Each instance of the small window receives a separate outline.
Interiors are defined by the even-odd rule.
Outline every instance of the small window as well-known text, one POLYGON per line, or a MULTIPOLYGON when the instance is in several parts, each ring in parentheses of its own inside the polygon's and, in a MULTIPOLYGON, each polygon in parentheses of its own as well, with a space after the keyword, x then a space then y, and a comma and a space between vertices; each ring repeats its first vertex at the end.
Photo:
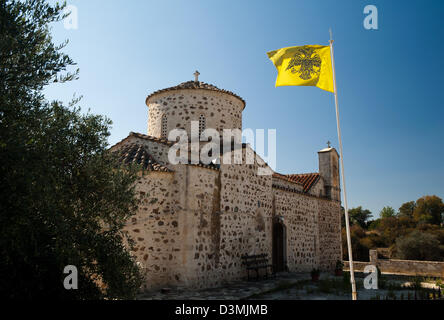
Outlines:
POLYGON ((161 119, 161 137, 167 139, 168 137, 167 138, 168 133, 167 126, 167 119, 166 115, 163 115, 161 119))
POLYGON ((200 138, 202 134, 206 127, 206 120, 204 116, 205 115, 200 115, 199 120, 199 136, 200 138))

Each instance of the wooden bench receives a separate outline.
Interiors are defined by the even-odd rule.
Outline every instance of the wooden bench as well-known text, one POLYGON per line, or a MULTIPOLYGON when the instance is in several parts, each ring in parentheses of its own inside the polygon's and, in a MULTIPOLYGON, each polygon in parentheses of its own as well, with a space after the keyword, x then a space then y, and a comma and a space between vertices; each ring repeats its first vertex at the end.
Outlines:
POLYGON ((275 274, 273 266, 269 263, 267 254, 260 254, 258 255, 245 255, 241 257, 242 261, 242 264, 246 266, 247 270, 247 276, 248 282, 250 279, 250 271, 254 270, 256 273, 256 280, 260 279, 259 278, 259 270, 264 269, 265 273, 264 278, 268 278, 269 274, 275 276, 275 274), (268 272, 270 269, 270 273, 268 272))

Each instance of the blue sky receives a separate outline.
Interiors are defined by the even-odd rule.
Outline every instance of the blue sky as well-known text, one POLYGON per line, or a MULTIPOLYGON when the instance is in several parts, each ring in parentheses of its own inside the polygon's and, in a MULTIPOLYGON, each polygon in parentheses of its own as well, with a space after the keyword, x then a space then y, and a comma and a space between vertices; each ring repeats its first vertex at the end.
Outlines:
POLYGON ((318 170, 317 151, 325 147, 328 140, 337 148, 337 137, 333 95, 314 87, 274 87, 276 71, 265 52, 283 47, 308 44, 328 45, 328 28, 332 27, 335 41, 335 57, 348 196, 350 207, 361 205, 377 215, 382 207, 388 205, 396 209, 403 203, 432 193, 444 198, 444 108, 444 69, 443 50, 444 29, 442 25, 444 1, 360 1, 356 0, 326 1, 254 1, 250 0, 236 1, 178 1, 167 0, 145 1, 74 1, 67 1, 78 8, 78 30, 66 30, 61 22, 53 26, 54 39, 58 44, 65 39, 71 41, 65 50, 78 64, 81 79, 70 83, 53 85, 46 89, 48 98, 68 101, 74 93, 84 96, 81 107, 109 117, 114 122, 109 144, 119 142, 131 131, 147 133, 147 108, 144 103, 146 96, 153 91, 193 79, 195 69, 201 73, 200 80, 237 93, 248 102, 243 114, 243 128, 277 129, 277 171, 284 173, 314 172, 318 170), (378 8, 379 30, 365 30, 363 8, 370 3, 378 8))

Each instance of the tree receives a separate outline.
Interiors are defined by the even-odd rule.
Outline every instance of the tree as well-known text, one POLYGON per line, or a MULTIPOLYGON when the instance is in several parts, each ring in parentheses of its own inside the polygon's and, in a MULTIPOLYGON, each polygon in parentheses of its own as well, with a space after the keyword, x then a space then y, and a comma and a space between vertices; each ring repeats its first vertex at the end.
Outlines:
POLYGON ((431 234, 417 230, 404 237, 398 238, 396 241, 396 256, 401 259, 412 260, 424 260, 439 261, 443 259, 440 256, 440 251, 439 242, 435 236, 431 234))
POLYGON ((76 78, 78 70, 71 73, 64 72, 75 63, 61 51, 66 44, 54 45, 49 30, 49 24, 64 19, 63 5, 50 5, 41 0, 16 1, 8 0, 0 3, 0 158, 0 202, 0 297, 26 299, 43 298, 72 299, 107 298, 133 298, 141 284, 140 271, 124 243, 131 245, 131 241, 122 230, 125 221, 133 214, 137 204, 134 187, 137 176, 134 169, 118 170, 113 155, 107 152, 110 120, 96 115, 81 113, 74 100, 67 108, 57 101, 49 102, 45 100, 42 91, 45 86, 54 82, 66 82, 76 78), (63 286, 63 268, 69 264, 78 268, 78 290, 65 290, 63 286))
POLYGON ((383 218, 394 217, 396 216, 396 212, 395 211, 392 207, 388 206, 385 206, 380 212, 380 217, 383 218))
POLYGON ((416 206, 416 202, 414 201, 403 203, 399 209, 399 216, 409 217, 413 217, 413 213, 416 206))
POLYGON ((434 195, 430 196, 425 196, 421 198, 416 201, 416 205, 413 212, 413 216, 416 221, 423 223, 428 223, 432 224, 439 225, 443 222, 444 208, 444 204, 441 198, 434 195))
MULTIPOLYGON (((365 230, 356 224, 350 227, 350 234, 352 247, 353 259, 356 261, 368 261, 369 255, 369 248, 364 245, 361 240, 365 238, 365 230)), ((343 260, 349 260, 348 253, 348 247, 346 233, 346 229, 342 227, 342 234, 343 260)))
POLYGON ((415 222, 410 218, 400 217, 402 218, 394 217, 386 217, 388 218, 381 219, 375 229, 378 232, 385 247, 389 247, 393 245, 398 237, 403 236, 411 232, 415 227, 415 222))
POLYGON ((365 229, 367 226, 366 221, 371 217, 372 213, 367 209, 363 209, 362 206, 358 206, 360 207, 353 208, 348 210, 349 215, 351 224, 357 224, 363 228, 365 229))
POLYGON ((382 219, 380 217, 379 219, 371 220, 367 222, 368 228, 369 230, 373 230, 377 229, 380 224, 382 219))
POLYGON ((432 234, 437 237, 437 238, 440 242, 441 245, 444 245, 444 228, 441 228, 443 227, 437 225, 427 224, 423 223, 425 224, 419 224, 417 228, 418 230, 432 234))

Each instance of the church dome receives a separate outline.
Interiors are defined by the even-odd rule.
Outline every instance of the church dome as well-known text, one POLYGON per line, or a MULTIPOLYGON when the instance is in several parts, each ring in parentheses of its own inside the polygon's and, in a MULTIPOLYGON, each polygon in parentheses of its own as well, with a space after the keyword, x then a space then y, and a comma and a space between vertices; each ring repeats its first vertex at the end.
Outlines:
POLYGON ((198 129, 199 136, 206 129, 214 129, 221 134, 224 129, 237 129, 242 130, 242 113, 246 104, 244 100, 239 96, 230 91, 221 89, 213 85, 204 82, 198 81, 199 72, 195 72, 195 81, 187 81, 175 86, 155 91, 146 97, 146 104, 148 107, 148 135, 160 138, 168 139, 170 132, 175 129, 184 129, 187 133, 188 137, 191 137, 192 122, 197 124, 195 128, 198 129))
POLYGON ((185 81, 187 82, 183 82, 178 85, 162 89, 155 91, 147 96, 146 101, 147 106, 150 98, 157 94, 161 93, 175 90, 190 89, 199 89, 210 90, 228 94, 233 96, 237 98, 242 101, 244 109, 246 105, 246 101, 236 94, 230 91, 222 89, 219 88, 214 85, 199 81, 185 81))

